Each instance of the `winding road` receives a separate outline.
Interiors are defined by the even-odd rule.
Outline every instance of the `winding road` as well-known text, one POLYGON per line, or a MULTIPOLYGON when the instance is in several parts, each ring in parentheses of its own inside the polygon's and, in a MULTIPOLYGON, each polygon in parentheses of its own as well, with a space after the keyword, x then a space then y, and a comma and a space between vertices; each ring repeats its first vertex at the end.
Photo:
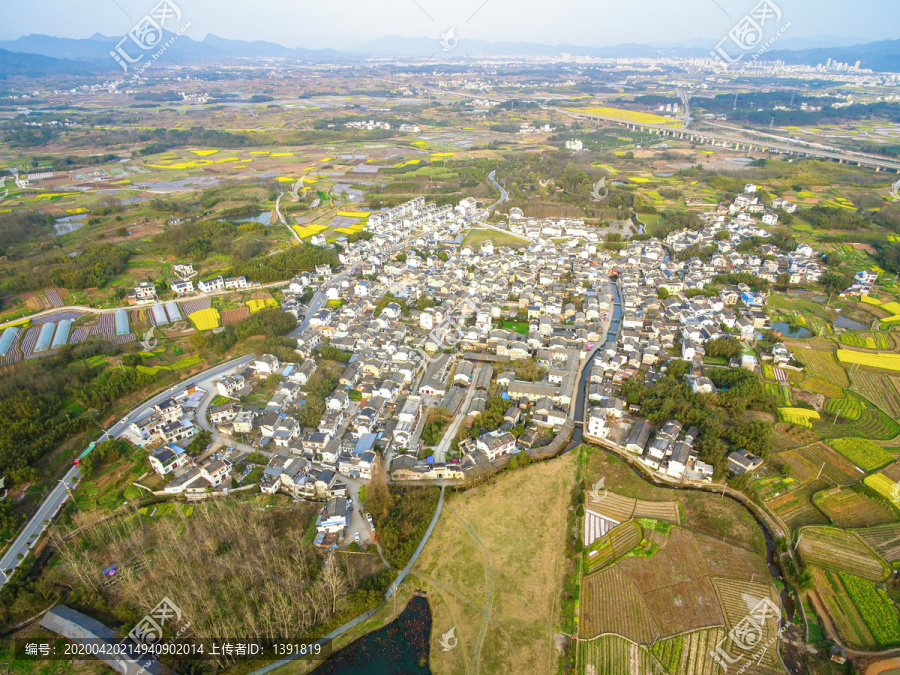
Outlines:
MULTIPOLYGON (((29 549, 33 547, 70 495, 69 490, 76 485, 81 476, 78 466, 73 465, 48 495, 24 526, 17 537, 0 559, 0 588, 8 581, 8 577, 24 560, 29 549)), ((98 440, 110 437, 117 437, 129 427, 131 419, 148 413, 152 407, 170 397, 174 391, 203 382, 207 382, 224 373, 249 362, 255 356, 251 354, 233 360, 210 369, 188 380, 157 394, 137 407, 124 418, 103 432, 98 440)))

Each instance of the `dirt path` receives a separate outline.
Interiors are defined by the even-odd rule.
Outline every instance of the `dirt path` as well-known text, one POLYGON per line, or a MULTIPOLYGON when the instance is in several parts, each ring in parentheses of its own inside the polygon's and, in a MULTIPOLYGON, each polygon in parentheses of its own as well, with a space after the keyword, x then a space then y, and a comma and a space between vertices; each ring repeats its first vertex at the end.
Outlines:
POLYGON ((493 600, 493 579, 490 553, 473 529, 459 514, 457 511, 448 505, 446 505, 447 509, 456 516, 469 532, 484 552, 486 562, 487 584, 487 601, 484 613, 484 619, 473 648, 472 666, 472 672, 477 675, 478 671, 478 658, 486 629, 491 620, 490 616, 493 600))

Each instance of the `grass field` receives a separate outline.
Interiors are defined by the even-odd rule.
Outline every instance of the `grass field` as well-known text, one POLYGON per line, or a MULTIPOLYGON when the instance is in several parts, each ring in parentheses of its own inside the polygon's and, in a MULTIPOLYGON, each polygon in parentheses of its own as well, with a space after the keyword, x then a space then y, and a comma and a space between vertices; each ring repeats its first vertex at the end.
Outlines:
POLYGON ((564 552, 565 529, 571 491, 574 481, 576 452, 513 472, 461 494, 448 493, 443 512, 434 533, 415 566, 413 582, 427 591, 433 614, 432 646, 430 666, 432 673, 457 673, 470 671, 474 659, 480 672, 555 672, 558 654, 554 643, 563 577, 567 564, 564 552), (460 647, 446 653, 439 645, 441 635, 455 625, 460 647), (490 620, 482 613, 489 608, 490 620))
POLYGON ((514 247, 528 246, 528 240, 511 233, 505 233, 490 229, 484 228, 472 228, 463 240, 463 246, 468 246, 478 250, 484 241, 491 241, 495 247, 507 246, 514 247))

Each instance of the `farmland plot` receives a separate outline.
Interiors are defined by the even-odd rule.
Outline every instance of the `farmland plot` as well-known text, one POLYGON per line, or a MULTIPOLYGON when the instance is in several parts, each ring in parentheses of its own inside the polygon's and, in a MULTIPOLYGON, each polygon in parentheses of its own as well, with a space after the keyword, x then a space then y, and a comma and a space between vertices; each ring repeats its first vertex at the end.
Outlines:
POLYGON ((812 499, 814 494, 828 486, 826 482, 822 480, 814 481, 803 485, 800 489, 768 501, 766 505, 774 513, 782 519, 791 530, 807 525, 827 524, 828 520, 814 505, 812 499))
POLYGON ((800 532, 798 550, 804 562, 824 568, 856 574, 871 581, 882 581, 890 575, 889 567, 855 533, 828 527, 805 527, 800 532))
POLYGON ((625 638, 613 635, 605 635, 594 640, 580 643, 580 672, 584 675, 632 675, 636 673, 665 675, 665 670, 648 650, 625 638))
POLYGON ((816 506, 836 525, 843 528, 861 528, 897 522, 897 512, 890 507, 879 503, 872 499, 856 486, 835 488, 815 494, 813 500, 816 506))
POLYGON ((850 598, 837 573, 812 567, 816 591, 822 599, 841 637, 850 644, 864 648, 872 649, 877 646, 877 642, 850 598))
POLYGON ((843 388, 849 386, 849 380, 846 371, 836 359, 834 345, 827 340, 815 340, 810 342, 811 348, 806 350, 803 343, 794 342, 786 340, 785 342, 804 365, 808 373, 813 376, 843 388))
POLYGON ((656 622, 635 585, 617 565, 587 577, 583 580, 581 603, 581 636, 588 638, 607 633, 615 633, 626 637, 642 644, 652 644, 659 636, 659 630, 656 622))
POLYGON ((885 560, 890 563, 900 561, 900 522, 895 524, 885 525, 861 529, 856 532, 859 537, 871 547, 885 560))
POLYGON ((680 524, 680 514, 677 503, 669 501, 658 502, 635 499, 608 492, 600 495, 601 499, 595 499, 591 490, 587 490, 585 508, 606 518, 620 522, 626 521, 632 518, 645 518, 663 520, 676 524, 680 524))
POLYGON ((857 438, 840 438, 830 441, 830 446, 839 452, 865 471, 872 471, 883 467, 894 461, 894 456, 879 446, 867 439, 857 438))
POLYGON ((883 411, 895 419, 900 419, 900 378, 880 373, 875 373, 867 371, 854 371, 851 376, 854 388, 883 411))

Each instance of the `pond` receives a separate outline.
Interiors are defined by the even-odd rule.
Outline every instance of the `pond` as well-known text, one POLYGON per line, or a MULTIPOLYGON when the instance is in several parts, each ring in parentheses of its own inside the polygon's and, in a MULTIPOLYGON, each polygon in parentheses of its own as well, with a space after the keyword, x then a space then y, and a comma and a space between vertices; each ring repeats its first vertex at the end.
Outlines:
POLYGON ((724 161, 744 165, 748 165, 754 161, 752 157, 737 157, 733 158, 728 156, 724 161))
POLYGON ((653 174, 657 177, 670 177, 675 175, 675 173, 673 172, 660 172, 653 174))
POLYGON ((860 322, 848 318, 848 317, 841 315, 834 322, 834 326, 845 329, 859 331, 866 330, 867 326, 860 322))
POLYGON ((86 214, 80 214, 57 219, 53 227, 55 233, 60 236, 74 232, 82 228, 85 224, 86 214))
POLYGON ((360 638, 331 656, 324 664, 314 671, 314 675, 394 675, 401 673, 412 675, 427 675, 431 673, 428 663, 432 617, 427 598, 417 596, 412 598, 398 618, 386 626, 360 638))
POLYGON ((272 212, 265 212, 255 215, 245 216, 237 219, 233 222, 243 223, 256 222, 265 225, 270 225, 272 212))
POLYGON ((796 327, 792 328, 790 324, 786 322, 775 322, 772 326, 772 330, 781 334, 786 337, 805 339, 811 337, 812 333, 808 329, 801 327, 796 327))

